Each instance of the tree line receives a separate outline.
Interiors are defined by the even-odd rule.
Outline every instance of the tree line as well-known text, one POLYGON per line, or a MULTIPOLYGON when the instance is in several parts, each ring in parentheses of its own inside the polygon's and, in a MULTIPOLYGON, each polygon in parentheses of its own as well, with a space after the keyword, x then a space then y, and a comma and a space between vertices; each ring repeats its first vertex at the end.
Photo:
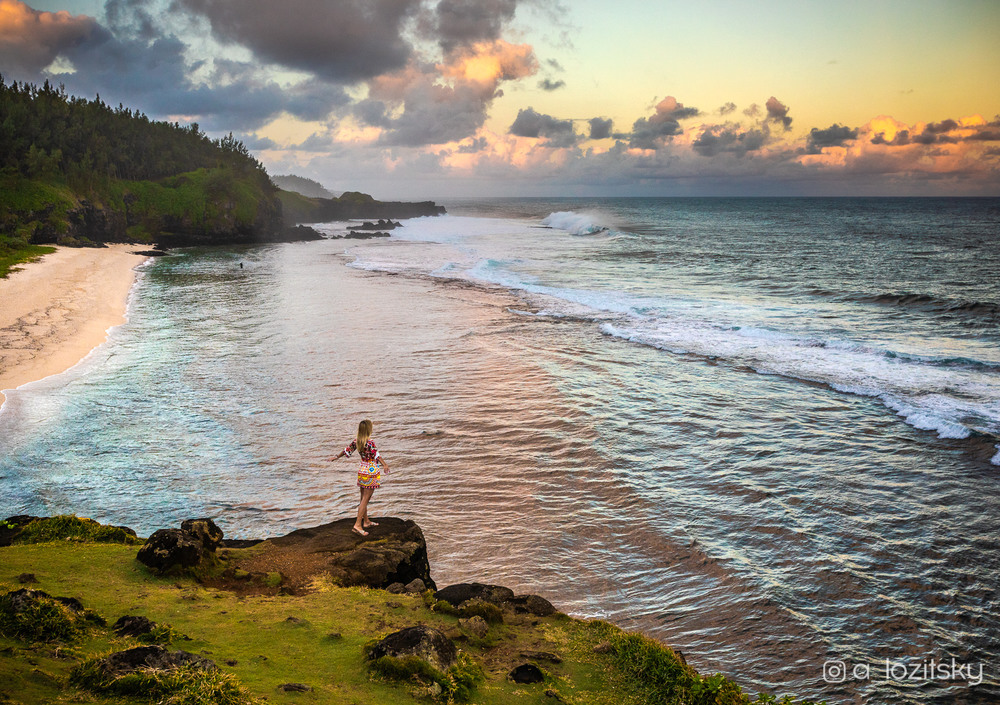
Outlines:
POLYGON ((93 100, 68 95, 63 86, 54 87, 47 80, 41 87, 25 82, 6 83, 0 74, 0 172, 35 179, 64 178, 72 183, 92 185, 94 179, 154 180, 203 168, 228 167, 246 175, 268 178, 263 166, 232 133, 220 139, 212 139, 202 132, 196 122, 186 127, 174 122, 151 120, 141 112, 120 105, 115 109, 102 101, 99 95, 93 100))

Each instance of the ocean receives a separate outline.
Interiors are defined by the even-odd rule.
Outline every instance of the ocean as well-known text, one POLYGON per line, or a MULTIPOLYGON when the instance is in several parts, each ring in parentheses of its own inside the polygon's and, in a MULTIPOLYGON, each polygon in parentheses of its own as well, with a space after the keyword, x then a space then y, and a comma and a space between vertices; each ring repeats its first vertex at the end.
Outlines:
MULTIPOLYGON (((229 537, 270 536, 354 514, 353 462, 329 463, 365 416, 394 472, 373 499, 372 514, 411 517, 424 529, 437 584, 476 580, 541 594, 572 615, 602 618, 661 638, 701 671, 726 673, 750 692, 788 693, 842 703, 995 703, 1000 691, 1000 199, 538 199, 447 200, 448 216, 407 220, 387 238, 182 250, 144 264, 129 304, 129 320, 77 368, 10 393, 0 416, 0 515, 75 513, 149 532, 192 516, 213 516, 229 537)), ((327 235, 343 234, 346 223, 316 224, 327 235)))

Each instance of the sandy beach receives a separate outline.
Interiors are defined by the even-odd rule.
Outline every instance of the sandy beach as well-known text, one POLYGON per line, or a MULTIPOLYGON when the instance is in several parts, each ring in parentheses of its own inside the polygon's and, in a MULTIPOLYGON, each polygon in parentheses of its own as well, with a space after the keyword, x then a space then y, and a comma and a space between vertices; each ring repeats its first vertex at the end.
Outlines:
MULTIPOLYGON (((137 245, 113 245, 106 248, 60 248, 36 262, 27 264, 0 281, 0 392, 59 373, 70 368, 106 340, 108 328, 124 323, 128 294, 136 276, 134 268, 146 258, 135 253, 137 245)), ((6 398, 0 393, 0 405, 6 398)))

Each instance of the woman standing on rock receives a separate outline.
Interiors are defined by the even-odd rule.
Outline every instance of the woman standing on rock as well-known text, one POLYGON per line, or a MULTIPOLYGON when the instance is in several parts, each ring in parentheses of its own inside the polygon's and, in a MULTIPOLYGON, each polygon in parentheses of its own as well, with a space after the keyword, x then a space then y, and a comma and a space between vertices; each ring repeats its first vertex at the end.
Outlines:
POLYGON ((359 424, 356 438, 347 447, 331 460, 336 460, 344 456, 350 456, 354 451, 358 450, 361 462, 359 467, 357 484, 360 489, 360 501, 356 521, 352 530, 362 536, 368 536, 366 528, 379 525, 368 518, 367 507, 375 489, 380 488, 380 468, 384 468, 389 475, 389 467, 378 451, 375 444, 371 439, 373 425, 371 419, 364 419, 359 424))

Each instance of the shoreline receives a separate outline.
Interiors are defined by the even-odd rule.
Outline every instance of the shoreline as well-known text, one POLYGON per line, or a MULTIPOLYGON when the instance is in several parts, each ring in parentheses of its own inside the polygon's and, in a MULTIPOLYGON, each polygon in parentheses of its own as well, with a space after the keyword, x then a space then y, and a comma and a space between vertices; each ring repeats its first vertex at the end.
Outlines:
POLYGON ((143 246, 118 244, 102 248, 60 248, 34 262, 25 264, 0 281, 0 412, 6 403, 4 392, 70 370, 108 339, 109 330, 126 322, 128 297, 137 279, 136 268, 146 260, 146 256, 134 253, 143 246))

